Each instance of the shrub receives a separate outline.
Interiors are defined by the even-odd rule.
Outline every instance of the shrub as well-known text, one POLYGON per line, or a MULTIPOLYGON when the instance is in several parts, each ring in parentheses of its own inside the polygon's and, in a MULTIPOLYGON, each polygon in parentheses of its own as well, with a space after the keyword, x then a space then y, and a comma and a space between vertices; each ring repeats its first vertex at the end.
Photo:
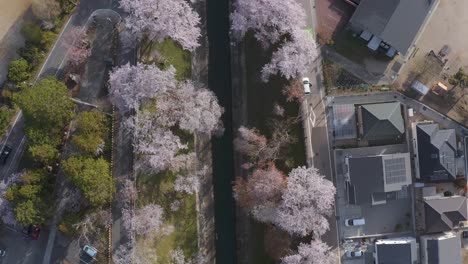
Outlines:
POLYGON ((21 30, 22 35, 25 37, 26 41, 30 42, 39 47, 40 47, 42 39, 42 32, 40 26, 37 24, 32 22, 28 22, 23 25, 23 26, 21 30))
POLYGON ((22 82, 28 79, 30 75, 29 72, 29 65, 28 63, 25 59, 21 58, 11 61, 10 63, 8 71, 8 79, 13 82, 17 83, 22 82))
POLYGON ((48 47, 52 46, 52 45, 55 41, 57 37, 57 34, 55 32, 51 31, 46 31, 43 33, 43 37, 41 43, 43 47, 47 49, 48 47))
POLYGON ((26 42, 25 46, 18 49, 17 52, 20 56, 26 60, 32 66, 36 65, 39 59, 44 56, 40 52, 39 48, 32 43, 30 42, 26 42))
POLYGON ((14 114, 15 114, 15 110, 13 109, 11 109, 5 106, 1 106, 3 107, 0 107, 0 133, 3 133, 6 129, 11 121, 14 114))
POLYGON ((31 154, 33 158, 45 165, 52 165, 55 160, 57 159, 58 155, 58 151, 56 147, 52 145, 48 144, 42 144, 40 145, 33 145, 29 147, 29 151, 31 154))

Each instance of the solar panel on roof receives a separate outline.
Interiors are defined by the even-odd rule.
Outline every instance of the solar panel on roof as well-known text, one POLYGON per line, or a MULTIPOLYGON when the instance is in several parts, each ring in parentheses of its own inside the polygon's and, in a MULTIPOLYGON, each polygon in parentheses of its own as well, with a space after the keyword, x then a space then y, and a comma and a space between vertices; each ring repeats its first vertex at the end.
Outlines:
POLYGON ((406 167, 405 158, 403 157, 401 158, 396 158, 392 159, 384 160, 385 177, 387 185, 388 184, 401 183, 406 181, 406 167))

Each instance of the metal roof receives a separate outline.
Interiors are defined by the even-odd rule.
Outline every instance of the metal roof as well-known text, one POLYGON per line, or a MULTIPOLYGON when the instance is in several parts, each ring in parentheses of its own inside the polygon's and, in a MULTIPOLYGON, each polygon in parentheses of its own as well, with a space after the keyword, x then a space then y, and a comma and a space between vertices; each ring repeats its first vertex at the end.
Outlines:
POLYGON ((377 244, 378 264, 408 264, 412 263, 411 244, 408 243, 404 244, 377 244))
POLYGON ((369 104, 361 106, 361 110, 363 131, 363 138, 369 140, 394 139, 400 136, 405 132, 405 128, 400 103, 398 102, 391 102, 389 103, 369 104))
POLYGON ((461 244, 460 235, 456 234, 448 235, 444 235, 436 237, 422 237, 422 239, 427 239, 426 245, 425 252, 427 256, 427 264, 438 264, 443 263, 458 264, 462 264, 462 260, 460 252, 461 248, 461 244))
POLYGON ((467 202, 466 197, 456 196, 450 197, 430 197, 425 199, 424 207, 425 219, 426 233, 432 233, 449 231, 458 226, 460 222, 468 220, 468 213, 467 202))
POLYGON ((372 203, 374 204, 384 202, 392 197, 390 192, 401 191, 403 186, 411 184, 410 162, 409 153, 399 153, 377 156, 357 157, 349 157, 349 166, 350 188, 352 188, 353 200, 358 204, 367 204, 372 203))
POLYGON ((352 25, 361 29, 368 31, 377 36, 403 54, 408 51, 425 20, 432 6, 438 0, 362 0, 350 20, 352 25))
POLYGON ((456 135, 454 129, 448 129, 440 130, 438 124, 417 124, 416 129, 418 150, 419 170, 420 177, 427 182, 452 180, 456 178, 456 165, 455 161, 456 153, 456 135))

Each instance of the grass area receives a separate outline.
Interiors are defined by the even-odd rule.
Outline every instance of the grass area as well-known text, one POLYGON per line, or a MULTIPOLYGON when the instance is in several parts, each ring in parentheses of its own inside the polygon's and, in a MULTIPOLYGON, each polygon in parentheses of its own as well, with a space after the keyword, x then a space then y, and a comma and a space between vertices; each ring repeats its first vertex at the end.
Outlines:
POLYGON ((376 53, 371 51, 367 46, 367 42, 363 39, 362 39, 355 33, 349 30, 345 30, 334 39, 332 47, 339 53, 349 59, 357 63, 362 64, 365 58, 369 58, 371 57, 377 60, 389 61, 392 60, 384 54, 379 52, 376 53))
POLYGON ((190 257, 198 251, 196 199, 195 195, 182 194, 174 191, 173 187, 176 176, 174 173, 168 171, 154 175, 140 173, 137 178, 137 187, 139 191, 139 197, 136 205, 140 207, 150 203, 154 203, 158 204, 164 208, 165 216, 165 224, 174 226, 174 231, 168 235, 159 235, 151 241, 144 244, 156 250, 158 258, 158 263, 170 263, 170 255, 171 251, 177 248, 181 248, 184 252, 186 257, 190 257), (176 200, 180 200, 180 207, 178 211, 174 212, 170 209, 171 203, 176 200))
POLYGON ((164 69, 168 68, 171 65, 175 67, 176 71, 176 79, 180 81, 191 78, 191 56, 190 52, 185 50, 176 42, 170 39, 167 39, 159 43, 151 43, 146 48, 144 43, 142 51, 142 59, 146 64, 150 64, 155 63, 159 68, 164 69))

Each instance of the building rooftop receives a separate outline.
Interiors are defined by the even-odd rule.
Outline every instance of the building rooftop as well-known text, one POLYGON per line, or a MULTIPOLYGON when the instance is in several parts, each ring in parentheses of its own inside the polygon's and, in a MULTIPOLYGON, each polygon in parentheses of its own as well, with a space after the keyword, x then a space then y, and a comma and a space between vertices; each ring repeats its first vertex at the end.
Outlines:
POLYGON ((377 36, 403 54, 405 54, 411 46, 431 9, 437 0, 362 0, 350 20, 350 23, 354 26, 371 33, 377 36))
POLYGON ((437 264, 441 263, 462 264, 462 260, 460 252, 461 248, 461 242, 460 235, 453 233, 445 233, 443 234, 432 235, 426 236, 421 236, 421 252, 422 264, 437 264))
POLYGON ((468 214, 467 201, 466 197, 456 196, 450 197, 429 197, 425 198, 424 208, 425 218, 425 225, 427 233, 434 233, 450 231, 459 226, 460 222, 467 221, 468 219, 468 214))
POLYGON ((350 196, 349 200, 357 204, 367 204, 372 203, 373 205, 384 203, 388 200, 396 199, 396 194, 392 192, 400 192, 404 186, 408 186, 411 182, 410 162, 409 153, 398 153, 396 154, 391 154, 375 156, 359 157, 348 157, 348 165, 350 196))
POLYGON ((440 130, 438 124, 417 124, 416 129, 418 150, 419 170, 419 174, 421 179, 427 182, 431 182, 452 180, 456 178, 456 164, 455 160, 456 154, 456 134, 454 129, 448 129, 440 130))
POLYGON ((362 137, 367 140, 397 139, 405 132, 405 127, 402 113, 400 103, 396 102, 391 102, 389 103, 369 104, 360 106, 362 127, 362 137))
POLYGON ((375 258, 377 264, 413 264, 417 259, 417 249, 416 242, 415 238, 410 237, 408 238, 386 239, 378 240, 375 245, 376 249, 376 260, 375 258))

